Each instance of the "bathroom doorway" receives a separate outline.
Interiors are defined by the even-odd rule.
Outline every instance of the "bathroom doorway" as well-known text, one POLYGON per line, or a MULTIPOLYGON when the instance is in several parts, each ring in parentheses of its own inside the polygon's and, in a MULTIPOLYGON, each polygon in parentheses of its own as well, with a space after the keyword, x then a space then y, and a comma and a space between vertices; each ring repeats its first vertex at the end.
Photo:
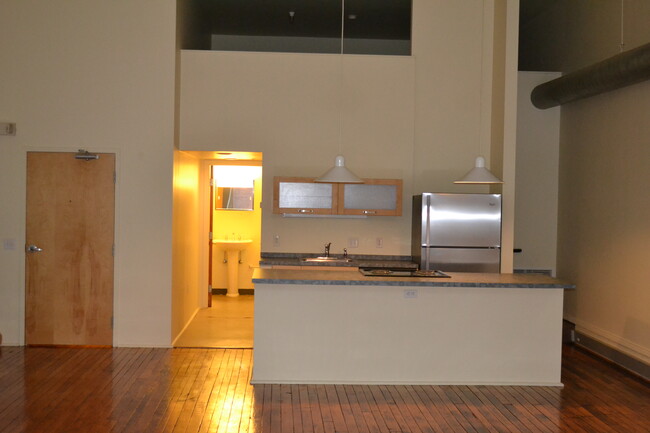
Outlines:
POLYGON ((262 197, 262 153, 244 152, 185 152, 200 159, 199 179, 199 230, 201 238, 200 244, 197 307, 173 343, 175 347, 253 348, 253 312, 254 298, 252 275, 255 268, 259 266, 261 245, 262 197))

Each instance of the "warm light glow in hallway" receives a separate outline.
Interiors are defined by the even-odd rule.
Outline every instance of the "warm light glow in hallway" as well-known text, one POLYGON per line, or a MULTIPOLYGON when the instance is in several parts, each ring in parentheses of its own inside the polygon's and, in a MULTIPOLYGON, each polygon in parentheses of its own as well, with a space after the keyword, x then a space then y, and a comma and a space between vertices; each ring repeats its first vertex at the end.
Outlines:
POLYGON ((213 295, 212 307, 199 310, 195 317, 174 344, 175 347, 227 348, 253 348, 253 329, 254 295, 241 295, 235 298, 228 297, 224 295, 213 295))

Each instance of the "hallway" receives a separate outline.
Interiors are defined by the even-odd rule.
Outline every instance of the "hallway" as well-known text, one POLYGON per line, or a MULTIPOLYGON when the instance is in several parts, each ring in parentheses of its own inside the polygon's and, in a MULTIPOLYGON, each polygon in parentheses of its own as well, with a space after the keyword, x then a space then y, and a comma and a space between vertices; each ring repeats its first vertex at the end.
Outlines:
POLYGON ((248 349, 253 348, 253 323, 254 295, 241 295, 237 297, 228 297, 224 295, 212 295, 212 307, 199 310, 194 318, 175 343, 173 347, 196 348, 231 348, 248 349))

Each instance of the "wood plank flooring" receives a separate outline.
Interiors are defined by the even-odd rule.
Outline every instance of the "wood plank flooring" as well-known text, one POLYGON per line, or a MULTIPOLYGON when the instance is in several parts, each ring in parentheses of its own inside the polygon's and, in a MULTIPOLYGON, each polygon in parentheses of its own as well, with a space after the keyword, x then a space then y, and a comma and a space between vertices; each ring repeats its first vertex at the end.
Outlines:
POLYGON ((574 347, 565 346, 563 358, 563 389, 550 387, 326 385, 250 385, 252 349, 162 349, 140 348, 88 349, 0 347, 0 432, 258 432, 332 433, 337 432, 473 432, 545 433, 560 432, 596 433, 650 432, 650 385, 574 347))

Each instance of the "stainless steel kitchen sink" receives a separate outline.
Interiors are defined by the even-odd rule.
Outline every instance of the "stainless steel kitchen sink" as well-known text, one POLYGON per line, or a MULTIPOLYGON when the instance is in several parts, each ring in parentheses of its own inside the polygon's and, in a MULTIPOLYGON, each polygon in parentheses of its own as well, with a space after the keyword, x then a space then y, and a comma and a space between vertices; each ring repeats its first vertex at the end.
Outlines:
POLYGON ((353 260, 348 258, 326 257, 315 257, 311 258, 302 258, 302 261, 307 262, 333 263, 348 263, 352 261, 353 260))

